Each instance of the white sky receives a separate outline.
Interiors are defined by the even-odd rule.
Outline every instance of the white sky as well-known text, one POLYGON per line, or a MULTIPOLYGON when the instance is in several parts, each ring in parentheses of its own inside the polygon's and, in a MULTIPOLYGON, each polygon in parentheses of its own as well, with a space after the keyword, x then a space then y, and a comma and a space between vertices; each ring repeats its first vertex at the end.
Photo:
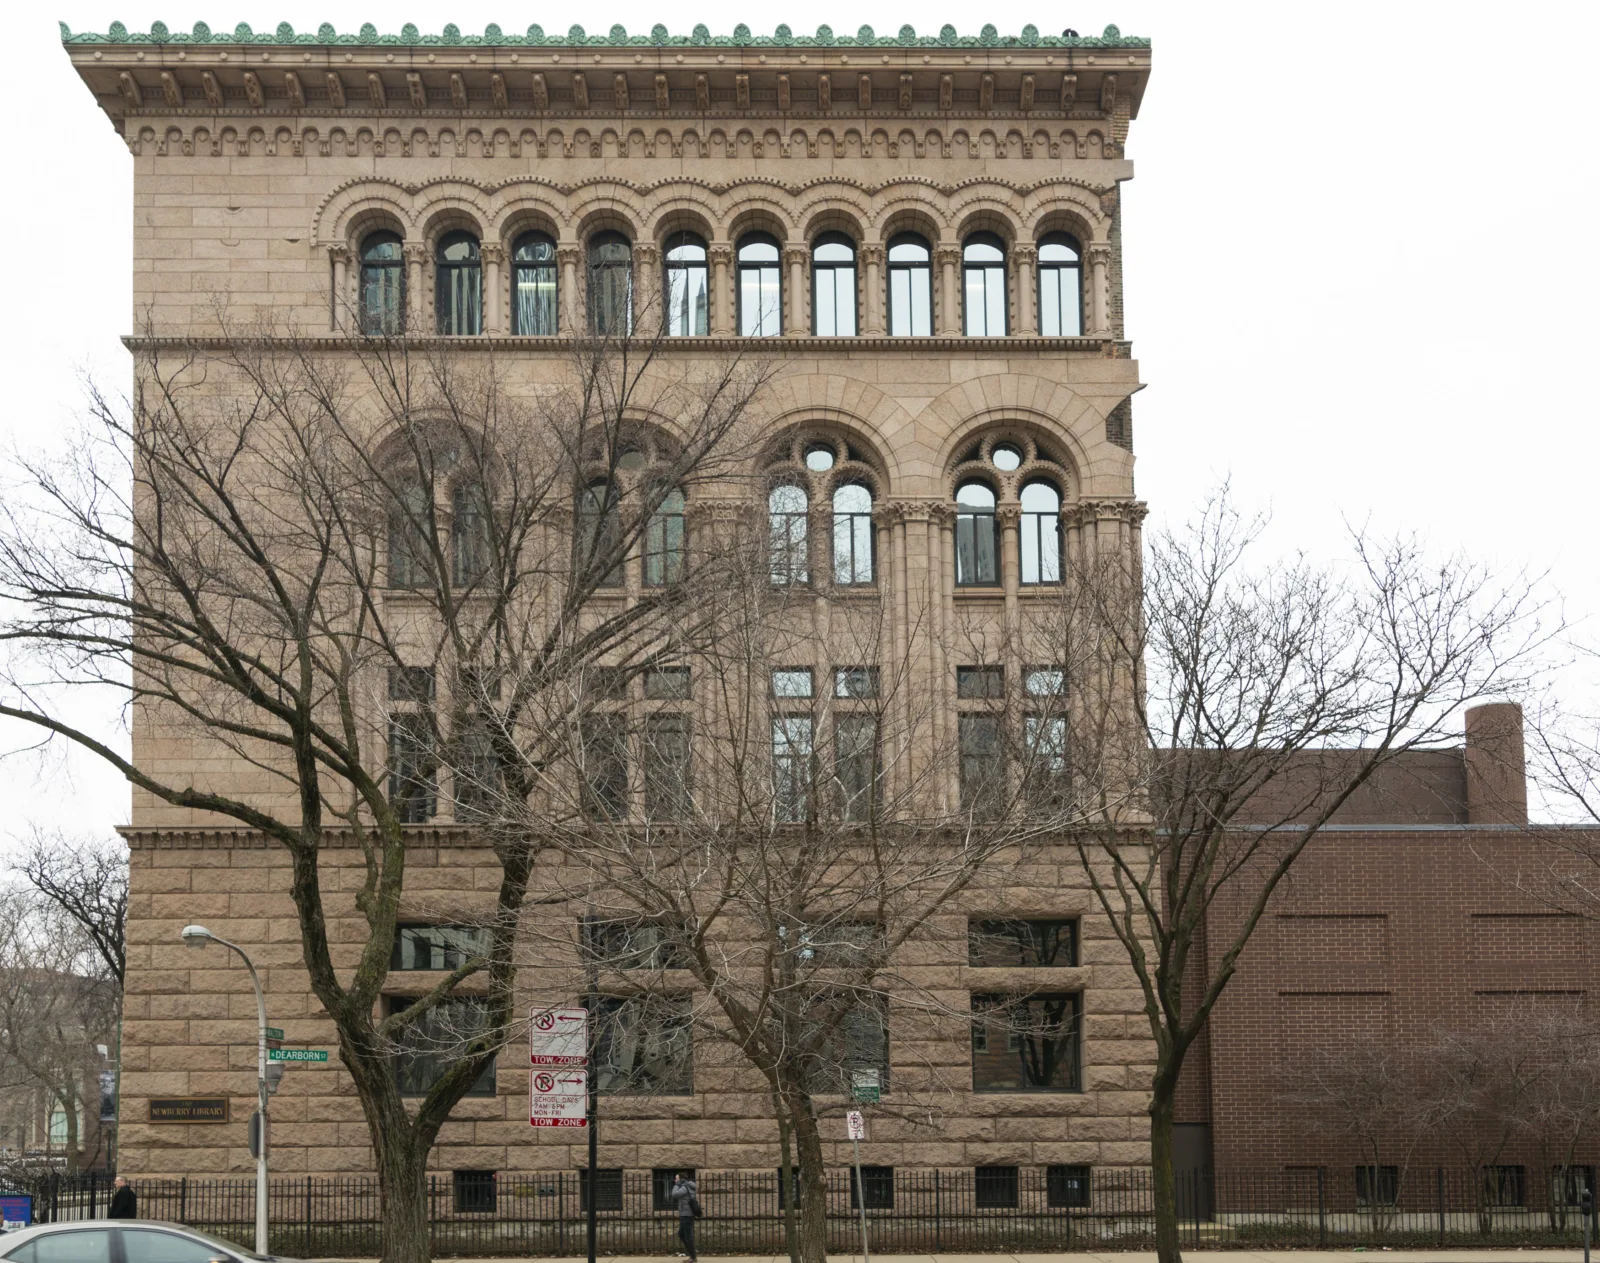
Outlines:
MULTIPOLYGON (((0 213, 14 299, 0 308, 1 442, 49 443, 81 406, 81 373, 124 382, 128 363, 117 338, 129 329, 131 159, 61 53, 56 22, 102 33, 117 18, 130 28, 291 24, 303 31, 329 20, 343 33, 374 20, 386 34, 413 20, 424 32, 485 26, 648 30, 658 20, 679 34, 704 21, 718 35, 744 20, 761 35, 783 20, 802 33, 825 21, 840 31, 981 27, 1097 33, 1109 22, 1154 40, 1154 75, 1129 141, 1138 177, 1124 189, 1128 329, 1147 385, 1134 404, 1139 491, 1157 515, 1181 515, 1224 476, 1245 505, 1272 509, 1274 542, 1328 556, 1343 552, 1346 520, 1423 533, 1435 547, 1548 574, 1577 621, 1600 610, 1593 523, 1596 456, 1597 194, 1593 50, 1600 41, 1600 4, 1203 3, 1198 0, 1097 0, 1068 8, 992 0, 978 10, 946 0, 914 6, 872 0, 756 9, 719 0, 527 8, 480 0, 414 5, 380 21, 384 6, 335 0, 80 3, 10 12, 14 155, 0 213)), ((0 763, 9 790, 0 841, 41 825, 101 833, 127 818, 127 787, 83 757, 48 764, 0 763)), ((0 747, 13 748, 24 736, 0 728, 0 747)))

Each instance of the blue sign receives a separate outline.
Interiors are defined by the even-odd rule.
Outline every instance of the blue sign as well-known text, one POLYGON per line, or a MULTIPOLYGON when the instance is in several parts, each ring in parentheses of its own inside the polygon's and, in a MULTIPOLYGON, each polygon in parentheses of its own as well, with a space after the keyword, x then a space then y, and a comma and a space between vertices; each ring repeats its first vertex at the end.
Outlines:
POLYGON ((32 1221, 32 1195, 26 1194, 7 1193, 0 1195, 0 1217, 3 1221, 5 1231, 30 1225, 32 1221))

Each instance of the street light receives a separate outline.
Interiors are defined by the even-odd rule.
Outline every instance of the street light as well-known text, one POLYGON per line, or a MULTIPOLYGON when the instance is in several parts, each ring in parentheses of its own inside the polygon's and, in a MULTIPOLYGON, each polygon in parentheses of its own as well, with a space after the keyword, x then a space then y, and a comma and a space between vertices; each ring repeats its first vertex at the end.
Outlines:
POLYGON ((218 936, 203 926, 190 924, 181 931, 182 942, 191 947, 202 948, 214 941, 236 953, 248 969, 255 992, 258 1009, 258 1108, 253 1147, 255 1151, 257 1179, 256 1194, 256 1230, 255 1253, 268 1255, 267 1136, 268 1090, 266 1033, 267 1029, 264 995, 256 968, 241 947, 218 936))

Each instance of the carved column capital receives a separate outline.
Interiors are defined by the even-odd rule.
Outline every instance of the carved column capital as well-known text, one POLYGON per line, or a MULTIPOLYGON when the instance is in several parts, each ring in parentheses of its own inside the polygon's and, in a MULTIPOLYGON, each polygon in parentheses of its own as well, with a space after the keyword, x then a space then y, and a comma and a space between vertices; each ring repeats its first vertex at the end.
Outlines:
POLYGON ((1061 513, 1063 521, 1069 521, 1068 514, 1074 514, 1071 524, 1079 524, 1090 521, 1119 521, 1134 525, 1140 524, 1148 514, 1147 502, 1131 499, 1097 499, 1082 501, 1061 513))
POLYGON ((942 528, 953 529, 957 515, 957 509, 953 503, 946 501, 939 501, 928 504, 928 516, 934 523, 942 528))
POLYGON ((633 254, 636 262, 642 265, 654 267, 660 260, 660 250, 654 243, 646 242, 644 243, 636 243, 633 247, 633 254))
POLYGON ((886 247, 880 243, 867 243, 859 246, 858 257, 863 266, 880 266, 884 263, 886 255, 886 247))
POLYGON ((353 257, 353 252, 347 244, 341 243, 328 245, 327 250, 330 259, 337 263, 349 264, 353 257))
POLYGON ((961 247, 954 243, 944 243, 935 247, 934 252, 935 260, 940 267, 958 265, 961 260, 961 247))
POLYGON ((1011 253, 1016 262, 1020 264, 1032 265, 1036 262, 1038 253, 1036 244, 1031 242, 1015 243, 1011 248, 1011 253))
POLYGON ((996 520, 1003 530, 1016 529, 1020 523, 1021 510, 1019 504, 1002 504, 996 508, 995 513, 996 520))
POLYGON ((577 267, 584 259, 584 248, 578 244, 564 244, 557 246, 556 252, 558 263, 563 267, 577 267))
POLYGON ((501 265, 505 259, 505 247, 496 241, 480 244, 480 255, 482 262, 486 265, 501 265))
POLYGON ((733 246, 728 243, 714 243, 709 246, 707 251, 709 264, 726 267, 733 261, 733 246))
POLYGON ((1087 252, 1091 266, 1100 267, 1109 266, 1111 259, 1111 246, 1107 243, 1090 243, 1087 252))
POLYGON ((789 245, 784 248, 783 253, 784 264, 790 267, 803 266, 809 262, 810 252, 808 248, 802 245, 789 245))
POLYGON ((413 265, 420 265, 426 262, 428 255, 427 247, 420 243, 404 243, 402 248, 404 257, 407 263, 413 265))

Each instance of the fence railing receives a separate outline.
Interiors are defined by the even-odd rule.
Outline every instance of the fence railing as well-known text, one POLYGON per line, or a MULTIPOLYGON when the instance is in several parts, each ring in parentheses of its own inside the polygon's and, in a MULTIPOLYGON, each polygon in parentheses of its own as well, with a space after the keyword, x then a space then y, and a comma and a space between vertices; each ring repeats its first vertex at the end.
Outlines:
MULTIPOLYGON (((1178 1175, 1177 1194, 1182 1241, 1186 1248, 1525 1245, 1569 1245, 1582 1241, 1583 1217, 1575 1202, 1593 1168, 1539 1174, 1535 1167, 1476 1170, 1324 1167, 1269 1171, 1189 1171, 1178 1175)), ((1147 1249, 1153 1244, 1153 1196, 1148 1170, 986 1167, 978 1170, 870 1170, 865 1189, 872 1248, 885 1253, 959 1253, 1147 1249)), ((434 1255, 571 1256, 585 1251, 587 1180, 574 1172, 435 1175, 429 1181, 429 1221, 434 1255)), ((375 1177, 275 1178, 269 1184, 271 1249, 294 1257, 377 1256, 382 1248, 379 1193, 375 1177)), ((777 1173, 705 1172, 699 1176, 698 1248, 704 1254, 784 1254, 784 1216, 777 1173)), ((630 1172, 597 1180, 599 1252, 615 1256, 672 1254, 678 1223, 662 1182, 647 1172, 630 1172)), ((253 1242, 255 1182, 252 1178, 136 1180, 139 1217, 185 1223, 242 1244, 253 1242)), ((33 1188, 36 1218, 45 1221, 103 1217, 110 1199, 109 1176, 41 1175, 33 1188)), ((835 1169, 825 1180, 828 1248, 843 1253, 858 1247, 860 1227, 851 1171, 835 1169)))

